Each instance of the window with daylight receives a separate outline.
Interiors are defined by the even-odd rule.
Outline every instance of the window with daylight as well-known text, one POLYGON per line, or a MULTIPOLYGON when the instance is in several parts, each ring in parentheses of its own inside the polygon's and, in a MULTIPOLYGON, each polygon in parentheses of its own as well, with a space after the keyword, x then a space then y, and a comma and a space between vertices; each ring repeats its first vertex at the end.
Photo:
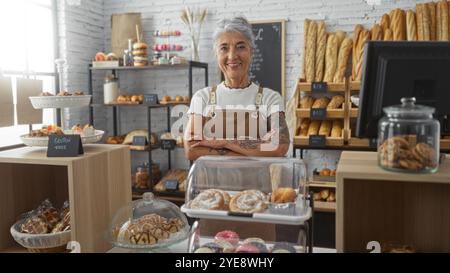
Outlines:
MULTIPOLYGON (((37 79, 43 81, 43 91, 55 93, 55 68, 54 63, 56 46, 55 39, 55 0, 15 0, 13 1, 0 1, 0 33, 2 42, 0 44, 0 76, 11 78, 13 93, 14 103, 16 103, 16 79, 21 78, 37 79)), ((20 135, 25 134, 29 131, 29 125, 18 125, 17 118, 17 113, 15 113, 14 126, 0 128, 0 148, 13 145, 20 144, 20 135)), ((55 124, 56 120, 56 112, 50 108, 43 111, 43 124, 55 124)), ((33 128, 37 128, 43 125, 34 123, 33 128)))

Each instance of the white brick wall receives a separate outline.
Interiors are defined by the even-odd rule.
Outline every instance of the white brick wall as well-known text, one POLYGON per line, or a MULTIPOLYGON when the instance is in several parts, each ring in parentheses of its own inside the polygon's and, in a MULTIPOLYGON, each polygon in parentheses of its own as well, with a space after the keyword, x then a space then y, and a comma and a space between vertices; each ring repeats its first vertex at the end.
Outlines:
MULTIPOLYGON (((303 45, 303 22, 305 18, 326 20, 328 31, 345 30, 350 35, 354 25, 360 23, 369 29, 385 13, 394 8, 412 9, 416 3, 428 1, 380 0, 380 5, 371 6, 364 0, 251 0, 247 1, 235 0, 211 0, 207 1, 189 0, 102 0, 88 1, 82 0, 82 7, 72 7, 62 4, 58 10, 60 23, 60 37, 61 53, 68 61, 66 84, 68 88, 76 88, 87 89, 87 65, 97 51, 110 51, 110 17, 113 13, 142 12, 144 39, 150 44, 163 41, 152 38, 152 31, 162 29, 165 18, 171 19, 172 27, 186 33, 186 29, 179 18, 180 12, 184 6, 208 8, 209 14, 202 31, 200 47, 200 59, 209 63, 210 73, 210 85, 218 82, 217 65, 213 55, 211 37, 216 21, 222 18, 237 15, 244 15, 250 20, 286 19, 286 90, 288 99, 292 94, 301 70, 301 56, 303 45)), ((121 88, 127 92, 157 92, 162 95, 188 94, 187 71, 146 71, 144 72, 122 72, 120 80, 121 88)), ((146 128, 146 111, 122 110, 122 133, 135 128, 146 128)), ((304 154, 312 169, 317 166, 321 167, 325 163, 327 167, 334 168, 338 152, 311 152, 304 154)), ((99 126, 111 128, 111 112, 98 111, 95 116, 99 126)), ((165 112, 155 115, 153 121, 155 131, 162 131, 166 125, 165 112)), ((203 83, 202 73, 196 72, 194 79, 194 90, 202 87, 203 83)), ((103 74, 96 72, 96 77, 97 99, 101 99, 101 81, 103 74)), ((189 47, 189 36, 185 35, 173 41, 189 47)), ((156 157, 164 170, 166 153, 158 152, 156 157)), ((182 157, 181 151, 177 151, 176 165, 186 166, 182 157)), ((183 54, 186 58, 191 55, 188 48, 183 54)), ((144 154, 138 156, 145 160, 144 154)))

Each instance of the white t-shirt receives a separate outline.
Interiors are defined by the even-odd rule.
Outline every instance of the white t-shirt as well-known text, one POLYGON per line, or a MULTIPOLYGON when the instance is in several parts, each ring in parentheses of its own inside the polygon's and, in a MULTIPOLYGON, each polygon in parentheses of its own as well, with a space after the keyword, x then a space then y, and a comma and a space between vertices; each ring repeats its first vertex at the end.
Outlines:
MULTIPOLYGON (((233 89, 225 86, 224 81, 217 86, 216 93, 216 109, 237 110, 246 110, 248 111, 255 110, 256 96, 260 87, 253 82, 249 87, 242 89, 233 89)), ((262 102, 260 106, 260 113, 265 118, 276 112, 284 112, 284 105, 280 94, 268 88, 263 88, 263 93, 262 102)), ((193 96, 188 114, 192 114, 192 113, 200 115, 207 116, 211 109, 210 102, 210 93, 213 87, 206 87, 196 92, 193 96)))

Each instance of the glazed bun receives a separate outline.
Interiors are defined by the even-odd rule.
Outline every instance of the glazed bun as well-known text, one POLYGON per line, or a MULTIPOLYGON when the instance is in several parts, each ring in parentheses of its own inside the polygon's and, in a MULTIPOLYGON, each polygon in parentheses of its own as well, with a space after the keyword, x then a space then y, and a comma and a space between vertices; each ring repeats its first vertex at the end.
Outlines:
POLYGON ((137 42, 139 43, 134 43, 133 45, 133 49, 136 50, 148 49, 147 48, 147 44, 142 42, 137 42))

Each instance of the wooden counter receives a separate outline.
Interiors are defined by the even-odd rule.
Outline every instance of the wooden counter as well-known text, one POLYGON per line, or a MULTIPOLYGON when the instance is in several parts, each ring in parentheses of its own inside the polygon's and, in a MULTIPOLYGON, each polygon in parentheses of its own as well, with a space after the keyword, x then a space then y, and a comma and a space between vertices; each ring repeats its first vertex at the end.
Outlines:
POLYGON ((104 252, 110 249, 110 245, 106 240, 105 235, 112 218, 119 208, 131 201, 131 179, 130 152, 128 147, 119 145, 84 145, 84 155, 70 158, 46 158, 46 148, 27 147, 0 152, 0 188, 0 251, 9 249, 16 245, 10 234, 10 228, 21 214, 37 207, 44 199, 49 198, 58 209, 65 200, 69 200, 71 216, 71 232, 72 240, 80 243, 82 252, 104 252))
POLYGON ((438 173, 432 174, 413 174, 385 171, 378 166, 376 152, 343 152, 337 170, 337 180, 336 239, 336 247, 338 252, 368 252, 365 247, 369 241, 377 241, 381 243, 392 243, 412 246, 419 252, 450 252, 450 156, 448 156, 440 166, 438 173))

